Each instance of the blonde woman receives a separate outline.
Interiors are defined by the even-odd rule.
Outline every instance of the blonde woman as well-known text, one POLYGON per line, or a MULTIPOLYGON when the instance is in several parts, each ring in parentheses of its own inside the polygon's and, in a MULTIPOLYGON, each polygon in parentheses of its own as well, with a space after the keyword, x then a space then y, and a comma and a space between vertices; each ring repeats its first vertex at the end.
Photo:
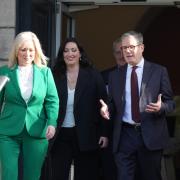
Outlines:
POLYGON ((20 150, 22 148, 23 160, 23 180, 38 180, 40 176, 40 173, 43 161, 47 151, 48 141, 55 135, 56 120, 58 115, 59 101, 53 77, 50 69, 46 67, 47 61, 47 57, 43 54, 40 43, 36 35, 31 32, 22 32, 16 36, 9 57, 8 65, 0 68, 0 75, 4 75, 8 76, 10 80, 0 93, 0 102, 1 106, 0 121, 0 161, 2 172, 1 176, 2 180, 18 180, 18 161, 20 150))

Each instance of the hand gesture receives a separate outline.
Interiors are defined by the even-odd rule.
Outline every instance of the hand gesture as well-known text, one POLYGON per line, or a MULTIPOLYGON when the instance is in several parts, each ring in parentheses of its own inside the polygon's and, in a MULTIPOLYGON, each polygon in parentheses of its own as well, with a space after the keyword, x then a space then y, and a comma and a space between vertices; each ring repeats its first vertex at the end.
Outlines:
POLYGON ((108 138, 106 137, 101 136, 99 140, 99 144, 101 148, 106 148, 108 145, 108 138))
POLYGON ((108 120, 110 119, 109 114, 108 107, 106 103, 101 99, 100 100, 101 106, 100 113, 102 117, 108 120))
POLYGON ((161 104, 162 102, 161 98, 162 94, 159 94, 158 99, 156 103, 151 103, 147 105, 145 111, 150 113, 155 112, 159 112, 161 108, 161 104))

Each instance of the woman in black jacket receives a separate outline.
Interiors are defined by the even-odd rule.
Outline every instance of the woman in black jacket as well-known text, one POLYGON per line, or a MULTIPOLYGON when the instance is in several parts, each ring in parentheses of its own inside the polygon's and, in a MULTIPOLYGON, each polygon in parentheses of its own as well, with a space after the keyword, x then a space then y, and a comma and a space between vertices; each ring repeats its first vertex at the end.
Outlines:
POLYGON ((103 148, 107 146, 108 142, 107 133, 107 121, 100 116, 100 105, 99 100, 102 99, 106 100, 106 88, 100 73, 93 68, 84 51, 75 38, 68 38, 59 50, 56 64, 54 68, 54 77, 59 96, 61 100, 60 105, 57 130, 56 135, 51 145, 50 151, 51 159, 52 157, 53 180, 68 180, 71 164, 74 163, 74 180, 94 180, 98 179, 98 153, 99 147, 103 148))

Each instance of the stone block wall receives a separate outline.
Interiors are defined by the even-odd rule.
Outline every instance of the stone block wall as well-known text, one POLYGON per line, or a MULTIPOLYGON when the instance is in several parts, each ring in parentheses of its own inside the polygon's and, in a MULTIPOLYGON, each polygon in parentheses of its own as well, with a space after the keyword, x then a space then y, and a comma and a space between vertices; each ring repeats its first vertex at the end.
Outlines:
POLYGON ((0 0, 0 66, 7 63, 7 59, 9 51, 10 47, 11 49, 12 42, 14 38, 15 33, 16 17, 16 0, 0 0))
MULTIPOLYGON (((9 50, 12 44, 12 42, 14 38, 15 33, 16 17, 16 0, 0 0, 0 66, 1 66, 7 63, 7 59, 9 50)), ((0 168, 0 180, 1 180, 1 166, 0 168)))

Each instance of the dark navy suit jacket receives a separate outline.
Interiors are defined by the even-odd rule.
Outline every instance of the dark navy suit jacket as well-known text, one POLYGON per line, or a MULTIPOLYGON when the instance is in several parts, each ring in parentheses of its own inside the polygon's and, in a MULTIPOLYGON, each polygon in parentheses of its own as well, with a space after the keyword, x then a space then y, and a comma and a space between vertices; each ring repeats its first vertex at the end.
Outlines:
MULTIPOLYGON (((142 135, 145 145, 148 149, 153 150, 163 149, 167 145, 168 137, 168 132, 166 118, 165 118, 168 113, 173 111, 175 107, 175 104, 173 100, 173 94, 170 82, 166 68, 160 65, 149 62, 145 60, 144 65, 142 81, 140 92, 140 98, 139 102, 141 122, 141 127, 142 135), (158 96, 161 92, 162 96, 162 104, 160 112, 156 113, 149 113, 145 112, 146 105, 152 102, 157 102, 158 96)), ((126 79, 127 65, 125 65, 120 68, 116 69, 110 73, 109 78, 109 94, 110 98, 109 103, 109 107, 110 111, 113 116, 114 125, 113 130, 113 153, 118 151, 121 132, 122 118, 124 112, 125 104, 125 87, 126 79)))

